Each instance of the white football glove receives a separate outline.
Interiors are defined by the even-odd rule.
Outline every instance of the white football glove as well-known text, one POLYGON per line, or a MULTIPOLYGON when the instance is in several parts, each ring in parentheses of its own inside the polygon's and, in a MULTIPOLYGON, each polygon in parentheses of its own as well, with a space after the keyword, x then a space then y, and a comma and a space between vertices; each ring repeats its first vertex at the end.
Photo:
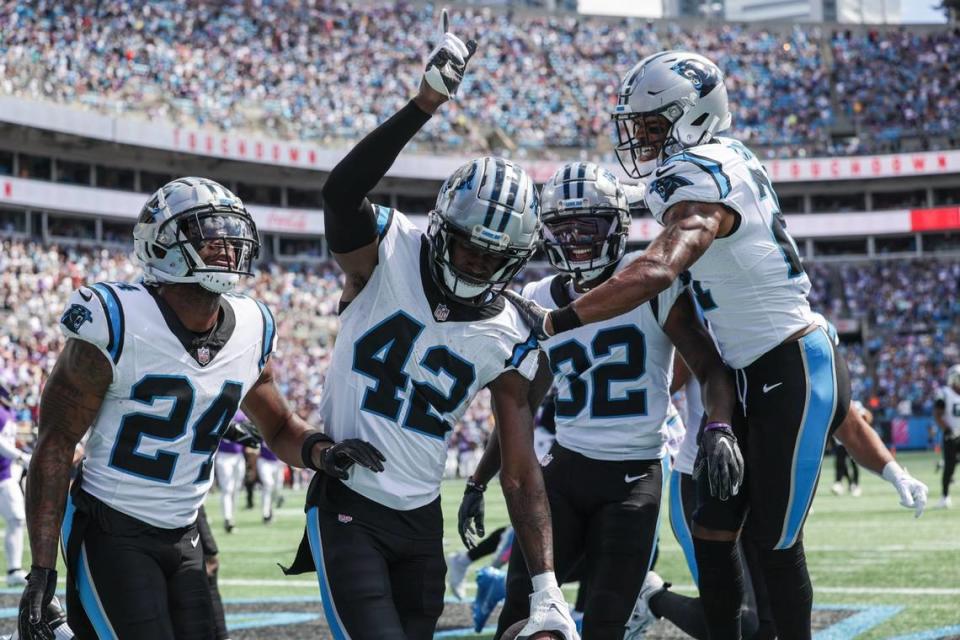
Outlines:
POLYGON ((928 487, 922 482, 913 477, 896 462, 892 461, 885 466, 882 473, 882 477, 893 485, 899 494, 901 505, 906 508, 913 508, 915 512, 915 517, 919 519, 925 508, 928 497, 928 487))
POLYGON ((569 612, 569 608, 559 587, 553 586, 542 590, 534 592, 530 597, 530 615, 526 624, 517 636, 517 640, 525 640, 534 634, 541 631, 551 631, 561 634, 565 640, 581 640, 576 630, 576 626, 569 612))
POLYGON ((20 456, 19 461, 25 470, 29 468, 30 463, 32 459, 32 455, 22 451, 20 456))
POLYGON ((467 65, 477 48, 477 44, 474 40, 470 40, 465 44, 460 38, 449 32, 449 20, 447 10, 442 8, 438 34, 438 42, 427 58, 423 80, 434 90, 448 98, 454 97, 463 77, 467 65))

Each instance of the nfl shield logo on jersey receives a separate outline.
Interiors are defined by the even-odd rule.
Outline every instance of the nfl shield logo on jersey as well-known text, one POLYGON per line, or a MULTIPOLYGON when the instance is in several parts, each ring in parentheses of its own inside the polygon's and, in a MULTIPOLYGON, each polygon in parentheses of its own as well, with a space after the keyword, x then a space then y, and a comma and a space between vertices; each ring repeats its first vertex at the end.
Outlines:
POLYGON ((207 365, 210 361, 210 349, 205 346, 200 346, 197 351, 197 360, 200 365, 207 365))
POLYGON ((449 308, 444 304, 440 303, 442 304, 438 304, 434 311, 435 318, 438 322, 442 322, 446 321, 449 316, 450 312, 449 308))

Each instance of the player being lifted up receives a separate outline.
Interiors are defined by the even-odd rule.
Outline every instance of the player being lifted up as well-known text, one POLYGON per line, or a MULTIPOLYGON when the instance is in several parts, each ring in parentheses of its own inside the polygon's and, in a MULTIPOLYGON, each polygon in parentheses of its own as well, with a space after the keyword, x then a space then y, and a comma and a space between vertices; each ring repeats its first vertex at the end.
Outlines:
MULTIPOLYGON (((290 464, 325 468, 343 461, 342 450, 291 412, 275 384, 270 358, 278 336, 271 312, 258 300, 229 293, 249 270, 261 247, 255 223, 238 198, 215 181, 183 177, 160 188, 143 207, 134 231, 135 253, 144 273, 142 283, 96 283, 74 291, 59 324, 68 339, 42 392, 38 443, 29 474, 27 512, 33 563, 19 609, 20 638, 50 638, 41 614, 55 594, 57 542, 62 541, 67 569, 67 606, 70 625, 78 638, 205 639, 214 637, 214 618, 196 519, 212 481, 211 472, 221 434, 241 405, 276 452, 290 464), (75 446, 91 430, 81 471, 67 496, 75 446)), ((381 469, 381 462, 369 456, 362 462, 381 469)))
POLYGON ((307 545, 303 544, 291 572, 317 570, 326 618, 336 639, 421 640, 431 639, 443 606, 445 568, 440 493, 449 433, 480 388, 491 389, 503 450, 502 486, 510 515, 533 578, 532 617, 526 635, 551 629, 567 640, 578 637, 553 572, 549 507, 532 445, 533 419, 526 400, 538 360, 538 345, 516 310, 500 294, 533 254, 539 224, 537 195, 532 180, 515 164, 489 156, 466 163, 443 183, 425 235, 401 212, 371 204, 366 196, 384 176, 406 144, 456 90, 475 48, 448 32, 446 12, 442 12, 440 41, 430 56, 416 97, 356 145, 334 169, 323 187, 326 239, 346 278, 340 304, 341 325, 321 403, 325 429, 334 439, 367 439, 388 457, 381 473, 355 467, 348 473, 319 474, 307 496, 307 545))
MULTIPOLYGON (((596 323, 543 342, 544 354, 528 401, 534 411, 552 384, 556 383, 556 441, 542 464, 552 519, 556 568, 559 581, 567 582, 581 557, 588 585, 583 620, 583 637, 599 640, 620 640, 652 558, 658 529, 667 439, 666 428, 675 345, 704 384, 709 419, 729 424, 735 404, 734 377, 722 361, 706 329, 695 321, 694 305, 684 285, 678 280, 649 302, 605 322, 596 323)), ((625 269, 642 254, 625 252, 631 217, 626 193, 615 176, 596 164, 577 162, 562 167, 546 183, 542 191, 543 247, 549 261, 560 273, 526 285, 522 293, 547 308, 560 308, 625 269)), ((497 637, 528 614, 528 598, 531 588, 522 550, 515 545, 509 561, 506 601, 498 622, 497 637)), ((499 466, 499 452, 493 437, 477 470, 468 484, 460 514, 461 532, 482 516, 482 491, 499 466)))
POLYGON ((742 528, 756 542, 780 640, 802 640, 811 638, 812 586, 806 569, 801 530, 816 487, 826 440, 846 416, 850 398, 848 372, 825 331, 815 325, 807 298, 810 286, 795 244, 787 232, 774 189, 760 160, 740 142, 716 135, 731 125, 724 77, 717 66, 698 54, 668 50, 641 60, 623 79, 613 117, 619 137, 617 152, 623 167, 633 177, 647 179, 647 204, 664 229, 640 257, 608 281, 560 310, 547 311, 530 302, 519 302, 541 338, 615 317, 655 297, 688 270, 694 295, 716 337, 725 362, 736 370, 740 405, 732 425, 709 425, 701 433, 699 454, 708 472, 701 474, 693 531, 699 572, 699 585, 712 639, 739 639, 743 576, 735 542, 742 528), (747 472, 742 479, 733 475, 730 486, 715 486, 716 468, 737 469, 738 444, 743 448, 747 472))

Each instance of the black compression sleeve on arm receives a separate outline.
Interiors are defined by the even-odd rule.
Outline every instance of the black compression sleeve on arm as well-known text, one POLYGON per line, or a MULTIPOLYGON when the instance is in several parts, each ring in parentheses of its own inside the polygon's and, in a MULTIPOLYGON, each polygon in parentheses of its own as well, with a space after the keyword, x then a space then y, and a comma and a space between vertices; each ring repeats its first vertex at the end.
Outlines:
POLYGON ((359 142, 333 169, 322 190, 324 205, 325 235, 330 250, 336 253, 346 253, 363 247, 376 239, 376 220, 371 206, 366 196, 386 174, 404 147, 431 117, 411 101, 398 112, 359 142))

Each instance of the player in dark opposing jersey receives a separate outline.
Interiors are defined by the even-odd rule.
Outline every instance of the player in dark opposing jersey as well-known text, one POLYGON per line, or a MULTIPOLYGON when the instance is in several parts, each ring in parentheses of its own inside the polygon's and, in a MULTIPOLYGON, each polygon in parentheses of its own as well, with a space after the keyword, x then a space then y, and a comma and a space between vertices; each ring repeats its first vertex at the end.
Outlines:
POLYGON ((134 231, 136 256, 145 273, 141 283, 96 283, 74 291, 59 324, 68 339, 44 388, 41 400, 39 438, 29 474, 27 513, 33 563, 20 605, 18 625, 21 638, 49 638, 48 622, 41 618, 56 590, 56 553, 61 541, 67 567, 67 604, 69 624, 78 638, 203 639, 214 637, 214 617, 196 517, 212 482, 211 472, 220 437, 241 404, 276 452, 290 464, 326 468, 359 462, 381 469, 381 463, 364 450, 358 454, 308 426, 288 408, 275 383, 270 358, 276 343, 276 325, 268 308, 252 298, 228 293, 249 271, 261 245, 254 221, 238 198, 216 182, 200 178, 181 178, 165 185, 145 204, 134 231), (84 461, 68 497, 68 488, 75 447, 89 429, 84 461))
POLYGON ((316 570, 327 620, 336 638, 383 640, 426 640, 432 638, 443 604, 445 566, 440 491, 450 432, 481 388, 489 387, 500 428, 504 463, 503 490, 513 526, 526 555, 535 588, 526 636, 541 631, 554 631, 567 640, 578 637, 553 571, 549 510, 532 444, 533 420, 526 400, 539 352, 529 328, 500 294, 533 254, 539 223, 539 206, 533 182, 517 165, 491 156, 467 162, 443 184, 425 234, 399 211, 371 204, 367 197, 411 138, 455 91, 474 48, 447 31, 446 11, 442 11, 440 43, 432 53, 416 97, 356 145, 334 169, 323 188, 326 238, 346 278, 340 305, 341 324, 320 406, 326 432, 336 439, 359 437, 374 444, 388 459, 381 474, 355 468, 344 474, 318 474, 307 497, 307 537, 290 572, 316 570))
MULTIPOLYGON (((733 374, 723 363, 706 329, 695 321, 694 302, 679 279, 648 303, 614 317, 541 342, 544 353, 529 399, 534 410, 552 384, 557 386, 555 405, 556 442, 541 463, 551 508, 556 569, 560 583, 571 581, 578 561, 582 558, 581 589, 585 589, 583 636, 600 640, 620 640, 653 555, 658 530, 666 462, 668 413, 675 344, 704 384, 709 420, 729 422, 735 404, 733 374)), ((614 174, 593 163, 571 163, 558 170, 542 189, 543 246, 549 261, 560 273, 526 285, 522 294, 547 308, 560 308, 606 281, 643 256, 639 253, 625 254, 630 215, 627 195, 614 174)), ((522 549, 515 546, 510 558, 505 605, 498 621, 497 637, 528 614, 527 600, 531 589, 522 549)), ((462 531, 483 509, 476 497, 497 470, 499 450, 494 437, 467 488, 459 523, 462 531)))

